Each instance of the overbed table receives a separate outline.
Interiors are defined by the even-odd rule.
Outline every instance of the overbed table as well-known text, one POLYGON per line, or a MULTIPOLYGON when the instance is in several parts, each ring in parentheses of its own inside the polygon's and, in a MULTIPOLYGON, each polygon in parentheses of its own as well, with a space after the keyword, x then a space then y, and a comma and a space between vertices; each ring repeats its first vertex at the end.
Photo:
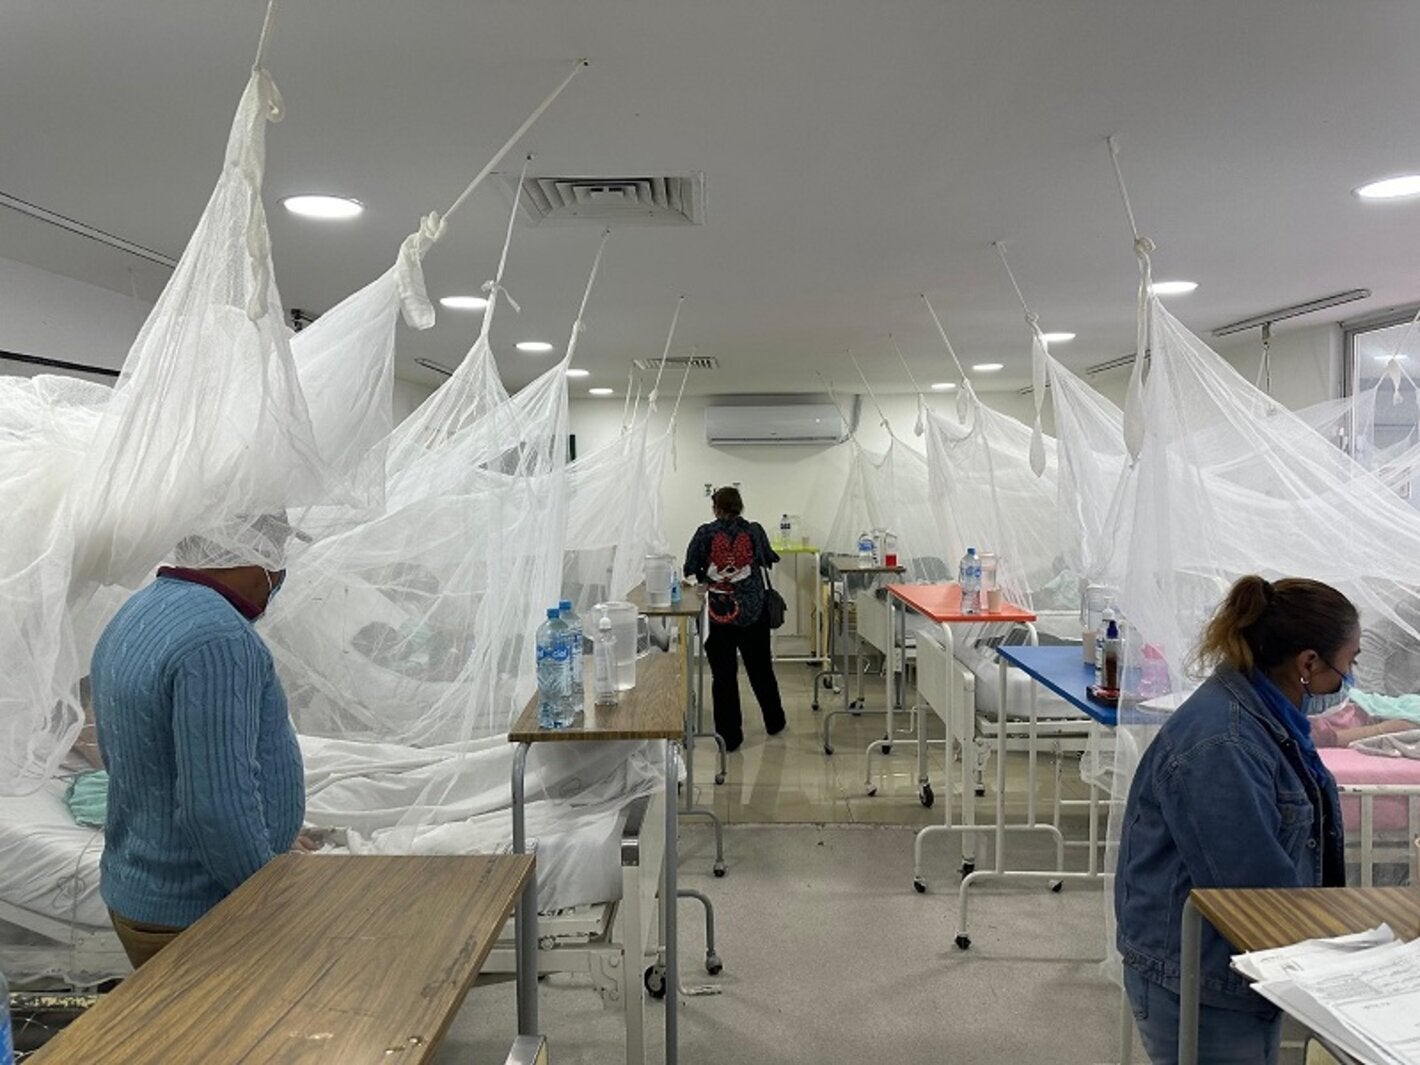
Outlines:
MULTIPOLYGON (((1413 887, 1393 888, 1229 889, 1194 889, 1185 904, 1182 920, 1180 994, 1179 1065, 1198 1065, 1198 1023, 1202 921, 1205 917, 1238 953, 1282 947, 1315 938, 1327 938, 1363 931, 1387 922, 1398 938, 1409 940, 1420 937, 1420 891, 1413 887)), ((1342 1060, 1348 1060, 1333 1048, 1328 1048, 1342 1060)))
MULTIPOLYGON (((665 741, 665 845, 661 906, 668 995, 665 1010, 665 1061, 672 1065, 678 1060, 677 1011, 678 978, 676 898, 678 804, 675 793, 677 781, 675 745, 684 742, 686 714, 682 701, 684 679, 679 656, 653 653, 637 661, 637 687, 621 693, 618 706, 596 707, 593 686, 586 686, 584 709, 573 728, 543 729, 538 725, 538 701, 535 695, 509 731, 508 741, 517 744, 512 771, 513 842, 516 853, 526 854, 525 799, 525 769, 532 743, 558 742, 665 741)), ((537 1026, 537 887, 535 877, 528 879, 517 900, 516 955, 519 1032, 534 1032, 537 1026)), ((637 994, 633 974, 626 974, 628 993, 637 994)))
MULTIPOLYGON (((518 893, 534 880, 531 856, 371 856, 290 854, 277 857, 29 1059, 37 1065, 173 1065, 190 1062, 218 1065, 252 1062, 346 1065, 416 1065, 432 1061, 448 1026, 502 930, 518 893)), ((525 921, 518 928, 536 937, 536 928, 525 921)))
POLYGON ((684 585, 680 602, 665 606, 646 605, 644 582, 627 596, 644 616, 676 621, 678 627, 681 663, 686 682, 684 754, 685 770, 684 797, 680 815, 705 817, 711 822, 715 840, 715 859, 711 870, 716 877, 723 877, 726 871, 722 822, 711 809, 694 806, 694 763, 695 741, 700 738, 712 738, 717 746, 718 770, 714 778, 715 785, 724 784, 727 772, 727 754, 724 740, 712 729, 708 732, 702 731, 705 656, 704 645, 708 627, 703 586, 684 585), (692 644, 688 635, 692 620, 695 628, 694 674, 691 670, 692 644))
MULTIPOLYGON (((828 557, 831 580, 843 580, 842 597, 838 613, 836 648, 842 659, 842 686, 843 704, 841 709, 830 711, 823 719, 823 747, 826 754, 832 755, 831 722, 836 715, 864 712, 861 667, 861 640, 856 654, 857 666, 858 696, 856 700, 851 699, 848 669, 849 655, 847 622, 848 610, 860 581, 862 589, 870 586, 872 581, 887 576, 899 576, 907 571, 900 565, 888 566, 854 555, 835 554, 828 557)), ((818 686, 820 679, 830 679, 836 672, 833 667, 834 648, 830 648, 828 669, 816 677, 812 705, 813 710, 819 709, 818 686)), ((876 714, 891 714, 890 707, 880 711, 865 711, 876 714)))

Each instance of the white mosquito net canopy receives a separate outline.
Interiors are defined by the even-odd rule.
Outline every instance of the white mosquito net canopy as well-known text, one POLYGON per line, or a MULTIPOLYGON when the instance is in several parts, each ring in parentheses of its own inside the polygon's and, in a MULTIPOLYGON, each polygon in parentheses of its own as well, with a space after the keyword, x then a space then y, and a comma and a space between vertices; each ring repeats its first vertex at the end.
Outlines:
MULTIPOLYGON (((1169 712, 1200 681, 1191 660, 1204 626, 1237 577, 1255 572, 1269 579, 1300 575, 1333 584, 1356 604, 1363 618, 1362 654, 1356 666, 1359 689, 1396 695, 1420 690, 1420 516, 1387 485, 1306 421, 1258 390, 1151 297, 1142 306, 1152 358, 1148 375, 1134 397, 1140 425, 1138 456, 1121 473, 1105 537, 1113 536, 1119 550, 1103 569, 1109 581, 1117 581, 1127 639, 1121 726, 1116 729, 1106 869, 1114 870, 1124 805, 1140 756, 1169 712)), ((1102 470, 1113 464, 1113 416, 1101 417, 1091 431, 1074 431, 1107 405, 1082 399, 1083 386, 1051 389, 1063 448, 1069 464, 1090 451, 1089 440, 1104 441, 1102 470)), ((1106 892, 1109 944, 1114 970, 1112 905, 1106 892)))
POLYGON ((969 546, 998 556, 997 581, 1008 601, 1040 611, 1074 610, 1078 605, 1078 576, 1067 564, 1058 516, 1056 447, 1053 438, 1041 437, 1034 446, 1045 462, 1039 475, 1031 468, 1032 428, 984 404, 965 381, 957 404, 959 416, 929 410, 926 415, 927 453, 932 502, 938 525, 947 536, 952 559, 960 557, 969 546))
POLYGON ((825 546, 835 553, 856 554, 858 537, 865 532, 890 533, 907 581, 938 582, 952 579, 951 546, 939 531, 930 498, 931 490, 926 456, 896 436, 888 426, 889 444, 885 452, 875 452, 861 446, 855 438, 850 438, 848 471, 840 500, 825 546))

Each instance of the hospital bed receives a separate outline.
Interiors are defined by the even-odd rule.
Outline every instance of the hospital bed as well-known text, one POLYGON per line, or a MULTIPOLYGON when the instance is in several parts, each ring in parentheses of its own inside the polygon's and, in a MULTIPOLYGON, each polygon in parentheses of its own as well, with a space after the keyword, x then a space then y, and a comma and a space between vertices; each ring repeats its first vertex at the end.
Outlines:
MULTIPOLYGON (((660 940, 657 902, 664 849, 663 793, 659 790, 636 796, 601 815, 581 819, 575 832, 549 832, 535 801, 530 807, 530 834, 539 840, 539 972, 580 974, 588 979, 609 1007, 622 1010, 626 1023, 628 1065, 644 1063, 643 988, 657 999, 666 993, 656 976, 660 940)), ((63 800, 67 779, 56 778, 31 795, 0 797, 0 952, 0 966, 14 987, 84 989, 127 975, 131 970, 99 894, 99 869, 103 845, 103 832, 76 825, 63 800)), ((485 975, 515 972, 511 921, 483 969, 485 975)), ((502 837, 509 829, 506 809, 469 819, 481 823, 474 835, 502 837)), ((721 967, 707 921, 706 970, 716 975, 721 967)), ((322 741, 303 736, 303 752, 318 761, 322 741)), ((446 840, 426 848, 429 853, 456 853, 446 840)), ((464 852, 483 853, 509 849, 505 843, 464 852)), ((338 830, 331 838, 349 842, 338 830)))
MULTIPOLYGON (((1420 833, 1420 761, 1404 758, 1390 758, 1369 754, 1347 747, 1323 747, 1318 750, 1322 760, 1336 780, 1341 799, 1347 846, 1347 865, 1357 867, 1360 886, 1373 886, 1378 866, 1387 866, 1404 876, 1410 862, 1412 843, 1420 833)), ((1355 879, 1348 873, 1348 881, 1355 879)))
MULTIPOLYGON (((996 746, 1000 696, 995 646, 1026 640, 1025 630, 1017 628, 1003 636, 996 627, 989 633, 966 630, 964 638, 953 641, 954 670, 947 670, 948 651, 937 626, 909 611, 905 650, 891 662, 892 669, 916 674, 917 698, 911 714, 926 706, 944 720, 949 707, 955 708, 950 730, 958 748, 951 753, 971 772, 977 796, 985 794, 985 772, 996 746), (949 699, 943 678, 951 675, 957 698, 949 699)), ((1089 718, 1058 696, 1042 690, 1036 696, 1036 722, 1034 734, 1037 753, 1083 753, 1090 737, 1089 718)), ((1006 712, 1007 750, 1028 752, 1031 744, 1030 709, 1032 681, 1014 670, 1009 674, 1006 712)), ((855 600, 859 634, 864 643, 886 655, 891 647, 891 612, 886 599, 867 592, 855 600)), ((1042 642, 1059 642, 1079 629, 1077 612, 1040 612, 1034 625, 1042 642)), ((910 738, 888 736, 868 747, 865 782, 869 795, 875 794, 870 761, 875 750, 889 753, 893 742, 916 742, 910 738)))

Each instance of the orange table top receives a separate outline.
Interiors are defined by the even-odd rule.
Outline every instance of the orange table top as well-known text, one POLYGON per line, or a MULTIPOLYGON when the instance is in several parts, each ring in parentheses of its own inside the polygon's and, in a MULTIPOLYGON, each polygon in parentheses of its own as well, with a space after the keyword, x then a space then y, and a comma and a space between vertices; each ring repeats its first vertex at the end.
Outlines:
POLYGON ((887 586, 887 591, 915 611, 938 623, 1018 623, 1035 622, 1037 615, 1012 603, 1004 603, 999 611, 967 614, 962 612, 962 593, 959 583, 941 584, 893 584, 887 586))

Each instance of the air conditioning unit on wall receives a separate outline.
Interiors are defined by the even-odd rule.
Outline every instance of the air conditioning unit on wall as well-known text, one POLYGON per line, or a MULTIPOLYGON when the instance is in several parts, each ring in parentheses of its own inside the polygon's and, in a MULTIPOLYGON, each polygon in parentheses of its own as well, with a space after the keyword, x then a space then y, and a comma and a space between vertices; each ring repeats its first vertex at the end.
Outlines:
POLYGON ((837 407, 830 403, 709 406, 705 411, 707 442, 713 446, 778 444, 827 446, 843 442, 848 436, 848 427, 837 407))

